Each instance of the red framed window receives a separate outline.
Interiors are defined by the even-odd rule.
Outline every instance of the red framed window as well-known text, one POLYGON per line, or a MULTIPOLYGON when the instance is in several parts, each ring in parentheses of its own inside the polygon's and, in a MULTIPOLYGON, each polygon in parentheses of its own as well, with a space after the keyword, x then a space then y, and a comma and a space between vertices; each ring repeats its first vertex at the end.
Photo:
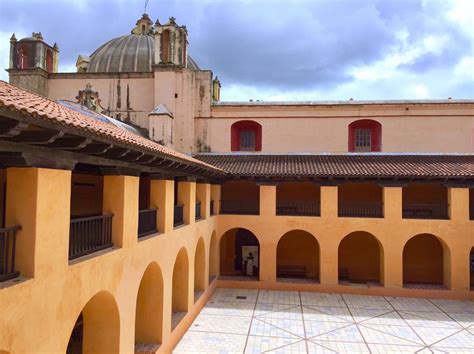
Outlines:
POLYGON ((381 152, 381 135, 382 127, 380 123, 374 120, 364 119, 353 122, 349 125, 349 137, 348 148, 349 152, 381 152))
POLYGON ((261 151, 262 147, 262 129, 261 125, 256 122, 252 121, 240 121, 235 123, 231 127, 231 151, 261 151))

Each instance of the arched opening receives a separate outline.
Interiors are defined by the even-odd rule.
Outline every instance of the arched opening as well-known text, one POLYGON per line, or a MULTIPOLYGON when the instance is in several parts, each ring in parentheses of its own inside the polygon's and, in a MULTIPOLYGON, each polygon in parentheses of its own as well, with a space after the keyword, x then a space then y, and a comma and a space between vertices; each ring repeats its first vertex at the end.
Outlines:
POLYGON ((381 281, 383 254, 383 248, 377 239, 370 233, 361 231, 357 231, 349 234, 340 242, 338 250, 338 260, 339 282, 342 285, 348 285, 352 283, 361 284, 368 286, 381 286, 381 281))
POLYGON ((120 321, 118 308, 114 298, 109 292, 102 291, 89 300, 78 317, 71 334, 67 349, 67 354, 108 353, 119 353, 120 328, 120 321))
POLYGON ((403 251, 403 282, 405 287, 414 288, 438 288, 443 287, 445 279, 444 272, 445 267, 444 263, 445 255, 448 260, 449 258, 448 250, 436 236, 429 234, 420 234, 411 238, 405 245, 403 251))
POLYGON ((135 327, 135 339, 136 347, 140 347, 145 345, 148 347, 152 346, 157 350, 162 341, 163 307, 163 279, 161 270, 157 263, 152 263, 146 269, 140 283, 137 297, 135 327))
POLYGON ((205 289, 205 249, 204 242, 202 238, 200 238, 197 244, 195 253, 194 266, 194 301, 197 301, 202 294, 205 289))
POLYGON ((249 152, 262 150, 262 127, 259 123, 252 121, 244 120, 246 121, 239 121, 232 124, 231 129, 231 151, 249 151, 249 152))
POLYGON ((189 264, 188 255, 186 249, 182 248, 179 252, 176 259, 173 270, 172 291, 172 329, 175 328, 188 311, 189 285, 189 264))
POLYGON ((349 134, 348 149, 349 152, 381 152, 382 134, 382 127, 380 123, 374 120, 366 119, 361 119, 363 120, 358 120, 351 123, 348 128, 349 129, 348 136, 349 134))
POLYGON ((218 256, 217 241, 217 237, 215 231, 212 234, 212 235, 210 243, 209 262, 209 284, 211 284, 214 279, 216 279, 218 272, 218 256))
POLYGON ((162 54, 162 62, 166 64, 170 62, 170 31, 168 30, 164 30, 162 36, 161 48, 162 54))
POLYGON ((318 242, 314 236, 306 231, 298 230, 292 230, 283 235, 278 242, 277 251, 277 273, 278 281, 314 282, 319 280, 320 256, 320 251, 318 242))
POLYGON ((53 71, 53 57, 52 52, 51 50, 47 50, 46 52, 45 65, 46 71, 50 73, 53 71))
POLYGON ((249 230, 242 228, 236 228, 228 231, 222 236, 220 243, 220 278, 236 278, 253 279, 258 280, 259 272, 260 247, 259 242, 255 235, 249 230))
POLYGON ((20 48, 19 57, 19 61, 18 63, 19 69, 26 69, 29 67, 28 62, 28 50, 26 46, 25 45, 20 48))
POLYGON ((472 247, 470 252, 469 259, 470 279, 470 290, 474 290, 474 247, 472 247))

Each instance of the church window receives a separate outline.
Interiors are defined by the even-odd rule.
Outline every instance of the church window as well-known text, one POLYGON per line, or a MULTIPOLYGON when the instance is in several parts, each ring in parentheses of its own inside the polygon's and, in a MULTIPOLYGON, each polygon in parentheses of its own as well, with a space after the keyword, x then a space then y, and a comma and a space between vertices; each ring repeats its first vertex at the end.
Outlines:
POLYGON ((231 151, 262 151, 262 129, 261 125, 256 122, 250 121, 240 121, 233 124, 231 128, 231 151))
POLYGON ((381 135, 382 127, 380 123, 374 120, 367 119, 363 119, 352 122, 349 126, 349 131, 348 152, 381 152, 381 135))

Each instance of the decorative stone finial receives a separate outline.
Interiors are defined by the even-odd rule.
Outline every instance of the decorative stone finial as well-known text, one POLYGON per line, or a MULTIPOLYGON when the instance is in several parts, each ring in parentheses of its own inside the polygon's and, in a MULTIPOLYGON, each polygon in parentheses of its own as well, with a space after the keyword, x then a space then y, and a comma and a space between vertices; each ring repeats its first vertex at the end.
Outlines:
POLYGON ((77 102, 83 106, 84 106, 91 110, 100 113, 106 112, 105 111, 101 106, 98 92, 93 90, 92 88, 92 84, 91 83, 87 83, 85 89, 79 91, 78 96, 76 96, 77 102))
POLYGON ((16 42, 17 40, 16 35, 15 37, 15 33, 13 33, 10 39, 10 42, 16 42))
POLYGON ((176 18, 173 16, 172 15, 169 19, 169 23, 173 25, 176 25, 176 18))
POLYGON ((33 37, 37 40, 41 40, 42 42, 43 38, 42 33, 40 32, 33 32, 32 34, 32 38, 33 37))

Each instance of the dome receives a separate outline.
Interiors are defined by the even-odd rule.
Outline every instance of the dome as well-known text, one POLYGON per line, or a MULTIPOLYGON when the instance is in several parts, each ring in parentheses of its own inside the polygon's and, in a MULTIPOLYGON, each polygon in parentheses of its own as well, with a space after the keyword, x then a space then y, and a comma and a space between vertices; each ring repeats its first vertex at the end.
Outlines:
POLYGON ((146 34, 132 34, 112 39, 101 46, 91 55, 88 67, 86 72, 151 72, 154 61, 154 37, 146 34))

